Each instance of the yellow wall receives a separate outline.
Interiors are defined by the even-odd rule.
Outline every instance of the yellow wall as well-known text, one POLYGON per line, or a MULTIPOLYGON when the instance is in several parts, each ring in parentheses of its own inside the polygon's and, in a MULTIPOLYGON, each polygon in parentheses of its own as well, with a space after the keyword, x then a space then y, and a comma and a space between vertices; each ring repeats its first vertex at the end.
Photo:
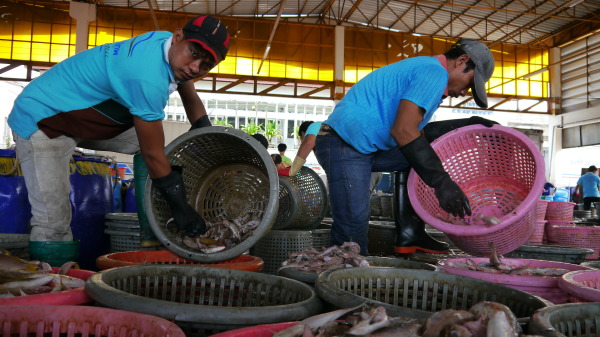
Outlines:
MULTIPOLYGON (((275 21, 238 19, 224 17, 224 21, 232 37, 231 47, 226 59, 212 73, 325 81, 334 81, 334 27, 280 22, 271 45, 270 53, 262 65, 260 73, 257 73, 275 21)), ((68 4, 47 2, 24 1, 18 4, 9 1, 7 12, 13 13, 0 22, 0 59, 7 59, 56 63, 75 53, 75 21, 68 15, 68 4)), ((344 82, 353 84, 375 69, 408 57, 441 54, 451 46, 454 41, 429 37, 417 37, 407 34, 378 30, 358 28, 347 28, 345 32, 345 59, 344 82)), ((516 79, 548 65, 548 50, 544 49, 506 45, 497 45, 492 48, 496 63, 494 75, 488 84, 488 93, 537 97, 548 97, 548 72, 526 79, 516 79)), ((97 10, 98 19, 90 24, 88 44, 90 48, 99 45, 129 38, 155 28, 149 12, 99 6, 97 10)), ((157 12, 156 16, 160 30, 172 31, 184 25, 192 15, 157 12)))

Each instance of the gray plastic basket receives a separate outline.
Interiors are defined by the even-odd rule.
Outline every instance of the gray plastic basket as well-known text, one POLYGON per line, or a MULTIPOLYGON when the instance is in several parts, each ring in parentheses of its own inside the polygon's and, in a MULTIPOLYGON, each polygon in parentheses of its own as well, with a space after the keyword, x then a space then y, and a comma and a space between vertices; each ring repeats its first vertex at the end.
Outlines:
POLYGON ((580 263, 580 265, 586 267, 594 269, 600 269, 600 261, 586 261, 588 262, 584 262, 580 263))
POLYGON ((235 329, 251 325, 299 320, 320 313, 322 309, 322 303, 312 288, 303 283, 281 277, 253 272, 227 269, 166 265, 139 265, 108 269, 94 275, 86 282, 85 291, 96 301, 105 306, 130 311, 149 314, 175 321, 189 337, 206 335, 207 330, 214 332, 235 329))
POLYGON ((276 274, 282 263, 288 259, 290 253, 311 249, 312 247, 312 236, 310 231, 286 230, 272 230, 255 244, 251 251, 251 255, 261 258, 264 262, 264 267, 262 272, 269 274, 276 274))
POLYGON ((396 234, 396 230, 395 223, 390 221, 370 221, 368 231, 368 249, 370 255, 379 256, 392 256, 395 254, 394 249, 396 234))
POLYGON ((188 201, 207 222, 216 222, 224 219, 231 220, 250 214, 261 222, 251 235, 240 243, 223 251, 214 253, 204 253, 186 246, 181 241, 181 237, 166 228, 167 221, 172 217, 168 204, 152 184, 152 180, 148 179, 145 192, 145 207, 149 223, 156 236, 166 248, 183 257, 199 262, 217 262, 231 259, 246 252, 263 236, 270 230, 277 215, 279 200, 279 182, 277 173, 271 157, 264 147, 254 138, 246 133, 236 129, 218 126, 211 126, 188 131, 173 141, 165 148, 165 153, 171 164, 183 167, 183 177, 188 201))
POLYGON ((326 224, 322 224, 322 225, 315 229, 311 230, 312 238, 312 247, 319 250, 331 246, 331 225, 326 224))
POLYGON ((578 303, 562 304, 540 309, 532 316, 528 326, 528 333, 548 337, 564 337, 568 336, 589 337, 597 337, 600 330, 600 302, 593 302, 591 303, 578 303))
POLYGON ((473 305, 481 301, 495 301, 506 305, 514 312, 517 317, 529 317, 538 309, 545 307, 548 303, 533 295, 511 288, 497 284, 466 277, 431 271, 394 268, 360 267, 325 271, 319 275, 315 287, 320 297, 335 307, 342 308, 356 306, 366 301, 375 305, 385 307, 389 316, 402 316, 422 318, 430 316, 432 312, 447 309, 458 309, 467 310, 473 305))
POLYGON ((28 251, 30 235, 28 234, 16 234, 4 233, 0 235, 0 248, 3 248, 9 251, 11 255, 24 259, 29 259, 29 253, 28 251))
POLYGON ((315 171, 307 167, 302 167, 296 176, 291 176, 279 175, 279 210, 274 224, 272 229, 299 229, 303 230, 314 229, 320 225, 328 209, 328 201, 325 186, 322 180, 315 171))
POLYGON ((553 261, 577 264, 586 261, 586 256, 594 253, 594 250, 587 248, 570 247, 553 245, 543 245, 525 244, 513 251, 504 255, 505 257, 516 258, 532 259, 553 261))

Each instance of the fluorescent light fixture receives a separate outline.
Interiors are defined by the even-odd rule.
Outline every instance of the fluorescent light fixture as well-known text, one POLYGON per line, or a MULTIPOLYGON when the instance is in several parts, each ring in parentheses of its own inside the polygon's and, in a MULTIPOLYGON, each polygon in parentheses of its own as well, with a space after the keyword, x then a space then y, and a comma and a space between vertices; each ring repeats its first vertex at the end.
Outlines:
POLYGON ((543 73, 549 70, 546 68, 542 68, 540 69, 535 71, 531 73, 527 74, 521 77, 524 79, 528 79, 532 77, 543 73))
POLYGON ((411 35, 419 37, 420 36, 424 36, 421 34, 413 32, 411 35))
POLYGON ((583 2, 585 0, 573 0, 568 6, 569 8, 570 6, 570 8, 575 6, 583 2))

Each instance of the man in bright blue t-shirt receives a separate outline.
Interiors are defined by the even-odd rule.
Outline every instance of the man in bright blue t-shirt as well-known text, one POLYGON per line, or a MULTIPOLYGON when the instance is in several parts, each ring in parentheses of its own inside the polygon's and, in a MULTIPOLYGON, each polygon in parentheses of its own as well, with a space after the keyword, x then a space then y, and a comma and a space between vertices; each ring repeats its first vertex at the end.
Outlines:
POLYGON ((75 147, 131 154, 140 152, 155 187, 161 192, 168 204, 178 228, 184 235, 193 235, 205 232, 206 226, 199 214, 188 204, 180 168, 172 168, 164 153, 164 136, 162 122, 168 97, 175 89, 179 92, 188 118, 192 123, 192 129, 211 125, 204 106, 195 89, 193 79, 204 76, 225 57, 228 51, 230 38, 225 25, 215 17, 197 16, 172 33, 163 31, 152 31, 127 40, 103 45, 79 53, 62 61, 28 84, 17 98, 8 119, 15 138, 17 156, 21 165, 32 209, 30 241, 72 241, 71 222, 70 186, 68 166, 75 147))
POLYGON ((591 202, 600 202, 600 194, 599 190, 600 184, 600 177, 596 174, 597 170, 597 166, 592 165, 588 168, 588 172, 580 177, 577 182, 577 184, 573 194, 578 195, 579 191, 583 191, 584 210, 589 210, 591 207, 591 202))
POLYGON ((353 241, 361 245, 361 254, 368 255, 367 239, 370 204, 369 185, 372 172, 400 171, 396 175, 396 234, 395 253, 411 253, 418 250, 433 253, 446 253, 449 245, 435 240, 425 232, 423 221, 417 217, 408 200, 406 188, 406 173, 412 166, 426 184, 434 188, 441 208, 453 215, 462 217, 472 214, 467 197, 444 169, 440 160, 429 143, 447 131, 470 124, 481 124, 492 126, 494 122, 478 117, 466 119, 428 123, 445 96, 457 97, 464 96, 471 87, 476 104, 487 108, 485 85, 494 71, 494 60, 491 52, 484 44, 463 38, 442 56, 409 58, 375 70, 352 87, 323 124, 316 139, 315 155, 328 176, 332 220, 332 244, 339 245, 347 241, 353 241))

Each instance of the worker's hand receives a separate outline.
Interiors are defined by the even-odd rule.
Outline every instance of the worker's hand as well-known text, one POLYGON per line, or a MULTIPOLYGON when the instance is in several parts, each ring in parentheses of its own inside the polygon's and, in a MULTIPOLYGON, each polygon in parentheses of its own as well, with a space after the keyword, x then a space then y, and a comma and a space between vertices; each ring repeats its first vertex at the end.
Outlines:
POLYGON ((299 172, 306 162, 306 160, 298 156, 296 156, 293 161, 291 168, 290 166, 290 170, 289 174, 290 176, 294 176, 299 172))
POLYGON ((448 176, 446 179, 441 180, 439 186, 435 188, 435 193, 442 209, 456 217, 464 218, 465 215, 472 215, 468 199, 459 186, 448 176))
POLYGON ((206 233, 206 224, 199 214, 189 205, 187 201, 183 179, 181 173, 181 167, 173 167, 173 171, 166 176, 159 178, 152 179, 152 183, 155 185, 167 202, 179 231, 181 231, 187 236, 194 236, 206 233))
POLYGON ((204 115, 193 122, 191 126, 190 131, 198 128, 212 126, 212 125, 208 117, 208 115, 204 115))
POLYGON ((472 125, 479 124, 483 125, 487 127, 491 127, 496 124, 498 124, 497 122, 490 120, 477 116, 473 116, 469 118, 451 120, 432 122, 427 124, 423 129, 425 136, 430 143, 441 136, 453 130, 457 129, 461 127, 472 125))

